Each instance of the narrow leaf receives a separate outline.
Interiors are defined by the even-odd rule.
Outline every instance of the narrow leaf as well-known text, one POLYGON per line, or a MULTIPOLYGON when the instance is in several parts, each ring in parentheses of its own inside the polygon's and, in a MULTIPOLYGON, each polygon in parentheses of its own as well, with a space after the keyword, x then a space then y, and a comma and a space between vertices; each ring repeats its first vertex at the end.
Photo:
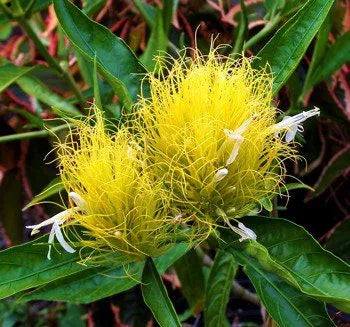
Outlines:
POLYGON ((151 258, 147 258, 144 269, 142 275, 142 282, 141 287, 144 300, 147 305, 151 310, 155 318, 161 327, 181 326, 175 310, 168 296, 166 289, 156 268, 151 258))
POLYGON ((61 177, 58 177, 54 179, 41 191, 41 193, 35 196, 23 209, 23 211, 34 205, 35 205, 60 192, 64 190, 64 187, 61 181, 61 177))
POLYGON ((329 317, 325 307, 325 304, 306 295, 288 284, 273 273, 264 271, 258 261, 237 250, 232 252, 245 266, 244 271, 252 282, 256 291, 271 317, 282 327, 287 327, 291 326, 300 327, 306 326, 323 327, 335 326, 329 317))
POLYGON ((10 63, 8 63, 0 67, 0 92, 1 92, 11 85, 11 84, 15 82, 22 76, 27 74, 37 68, 36 66, 28 67, 21 66, 16 66, 10 63))
MULTIPOLYGON (((92 63, 96 54, 99 71, 110 84, 116 93, 129 110, 140 91, 141 82, 146 71, 134 54, 123 40, 117 37, 104 26, 93 21, 88 17, 84 13, 68 0, 53 0, 55 11, 59 22, 68 38, 84 57, 92 63)), ((146 83, 142 84, 146 87, 146 83)))
POLYGON ((203 306, 204 301, 204 297, 205 281, 202 269, 202 261, 194 249, 191 249, 183 256, 175 262, 174 266, 177 274, 182 286, 182 292, 186 299, 189 305, 191 312, 196 313, 200 312, 203 306))
MULTIPOLYGON (((43 286, 37 288, 31 292, 25 294, 21 299, 25 301, 34 300, 66 301, 70 302, 89 303, 127 290, 138 284, 141 280, 142 272, 144 265, 143 261, 138 263, 129 263, 124 266, 120 265, 114 265, 114 267, 107 267, 91 268, 53 281, 43 286)), ((177 244, 160 257, 153 259, 159 273, 162 273, 188 250, 188 244, 184 243, 177 244)))
POLYGON ((305 82, 304 95, 315 85, 324 80, 335 72, 348 62, 350 62, 350 30, 343 35, 339 38, 335 42, 322 57, 315 68, 312 72, 310 78, 305 82))
POLYGON ((97 64, 96 55, 94 58, 94 63, 93 78, 94 96, 94 105, 101 110, 102 110, 102 103, 99 88, 98 81, 97 64))
POLYGON ((274 84, 273 91, 275 95, 281 88, 295 69, 328 13, 334 1, 335 0, 310 0, 282 27, 276 33, 257 55, 262 60, 256 60, 255 63, 256 66, 264 67, 268 62, 274 74, 274 84))
POLYGON ((219 250, 216 255, 207 283, 205 298, 205 310, 204 312, 205 326, 212 327, 229 326, 226 317, 226 306, 229 299, 231 288, 238 266, 231 254, 221 250, 219 250))
POLYGON ((158 6, 157 8, 155 20, 153 24, 151 33, 150 38, 148 41, 146 49, 144 53, 141 58, 142 63, 151 71, 154 69, 156 63, 154 59, 155 56, 160 54, 161 52, 166 50, 167 46, 167 35, 165 34, 163 22, 163 14, 161 9, 158 6))
MULTIPOLYGON (((240 243, 234 242, 226 248, 228 251, 238 249, 243 249, 246 254, 259 261, 264 270, 276 274, 295 287, 300 289, 304 293, 322 301, 330 303, 339 309, 345 312, 350 312, 350 290, 348 286, 350 282, 350 266, 343 261, 321 247, 309 233, 303 228, 287 220, 261 217, 248 217, 241 220, 245 225, 256 233, 257 237, 257 242, 248 241, 240 243)), ((232 234, 227 238, 223 238, 230 242, 234 236, 232 234)))

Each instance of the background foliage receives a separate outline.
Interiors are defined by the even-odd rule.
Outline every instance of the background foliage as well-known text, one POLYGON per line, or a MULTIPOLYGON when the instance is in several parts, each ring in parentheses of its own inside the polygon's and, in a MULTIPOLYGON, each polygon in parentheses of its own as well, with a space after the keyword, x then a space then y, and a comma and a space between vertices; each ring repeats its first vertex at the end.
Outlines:
POLYGON ((225 326, 229 324, 279 326, 327 326, 350 323, 350 317, 340 311, 349 312, 348 283, 339 272, 347 271, 346 264, 318 246, 315 239, 326 249, 349 263, 349 193, 346 187, 350 164, 349 125, 350 113, 349 67, 350 47, 350 2, 339 0, 264 0, 193 0, 189 1, 99 0, 73 1, 82 11, 66 0, 0 1, 0 185, 1 249, 29 241, 29 234, 23 227, 38 222, 61 210, 50 203, 30 206, 24 213, 21 208, 43 200, 60 202, 60 186, 53 187, 57 173, 55 164, 46 164, 54 158, 53 153, 44 161, 54 142, 49 129, 64 137, 67 127, 58 121, 46 120, 52 118, 85 115, 93 97, 108 117, 118 120, 122 110, 128 111, 137 98, 142 73, 154 68, 153 56, 162 50, 173 54, 184 47, 196 47, 206 54, 214 37, 216 45, 227 44, 220 50, 224 54, 234 56, 242 51, 261 57, 260 64, 268 60, 275 73, 275 101, 279 108, 290 115, 315 106, 321 107, 321 119, 306 122, 304 135, 297 140, 302 143, 301 153, 305 160, 289 166, 290 174, 299 177, 306 185, 288 179, 289 201, 278 198, 272 203, 266 203, 262 215, 287 218, 282 221, 251 217, 246 218, 247 225, 254 221, 255 230, 266 237, 257 244, 243 245, 240 250, 234 242, 231 247, 232 234, 227 235, 228 242, 215 253, 216 245, 207 242, 200 248, 186 252, 186 245, 180 244, 161 258, 138 265, 129 264, 136 280, 121 278, 126 273, 121 266, 90 268, 75 264, 76 256, 55 253, 55 269, 45 260, 47 247, 28 244, 2 252, 0 260, 0 297, 14 296, 0 303, 0 323, 4 326, 26 325, 97 326, 145 326, 153 321, 152 314, 143 301, 153 308, 165 303, 148 303, 149 299, 157 300, 164 295, 163 285, 156 272, 161 273, 170 298, 161 318, 178 325, 180 321, 190 325, 225 326), (156 284, 157 288, 137 285, 137 279, 142 278, 142 271, 144 279, 156 284), (39 199, 33 196, 48 188, 39 199), (303 226, 310 234, 293 223, 303 226))

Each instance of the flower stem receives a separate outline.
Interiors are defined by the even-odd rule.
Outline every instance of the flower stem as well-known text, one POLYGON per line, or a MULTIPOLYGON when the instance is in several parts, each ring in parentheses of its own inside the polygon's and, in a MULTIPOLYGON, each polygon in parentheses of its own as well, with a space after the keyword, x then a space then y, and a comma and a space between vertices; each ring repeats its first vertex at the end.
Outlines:
POLYGON ((69 124, 65 124, 59 126, 53 127, 48 130, 44 130, 36 131, 21 133, 2 136, 0 136, 0 143, 25 139, 34 138, 43 138, 60 131, 68 129, 74 126, 75 125, 69 124))
POLYGON ((277 27, 280 22, 282 18, 280 14, 278 14, 268 23, 267 23, 263 29, 247 41, 245 45, 244 46, 244 50, 246 50, 252 47, 253 45, 261 40, 269 34, 277 27))

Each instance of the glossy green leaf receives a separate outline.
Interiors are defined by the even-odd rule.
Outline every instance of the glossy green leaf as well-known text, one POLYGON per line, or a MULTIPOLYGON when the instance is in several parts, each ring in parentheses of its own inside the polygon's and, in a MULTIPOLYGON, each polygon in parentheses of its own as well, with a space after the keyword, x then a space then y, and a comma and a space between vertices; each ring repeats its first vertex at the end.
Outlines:
POLYGON ((64 187, 61 181, 61 177, 58 177, 54 179, 37 195, 22 209, 25 210, 32 206, 37 204, 47 199, 51 196, 56 194, 64 190, 64 187))
POLYGON ((329 34, 331 30, 332 24, 332 19, 334 10, 331 9, 328 14, 326 18, 321 26, 319 31, 317 35, 317 39, 313 53, 311 62, 308 69, 303 89, 303 93, 301 96, 301 101, 305 97, 307 93, 310 88, 311 82, 311 77, 315 69, 326 52, 329 39, 329 34))
POLYGON ((162 52, 166 50, 167 46, 167 35, 165 34, 163 20, 163 12, 158 6, 156 12, 155 20, 153 24, 151 34, 149 40, 148 40, 146 49, 144 53, 141 58, 142 63, 151 71, 154 69, 156 63, 154 59, 155 55, 163 54, 162 52))
POLYGON ((11 84, 15 82, 22 76, 29 73, 30 72, 37 68, 36 66, 28 67, 20 66, 16 66, 10 63, 7 63, 1 66, 0 67, 0 92, 1 92, 11 85, 11 84))
MULTIPOLYGON (((278 275, 295 287, 299 288, 302 292, 322 301, 330 303, 339 309, 345 312, 350 312, 350 290, 348 286, 350 282, 350 267, 343 261, 321 247, 313 237, 303 228, 287 220, 261 217, 248 217, 241 220, 245 225, 256 233, 257 237, 257 242, 247 241, 241 243, 234 241, 231 245, 227 246, 228 251, 231 249, 244 249, 245 253, 258 260, 263 269, 278 275)), ((230 241, 237 236, 230 233, 229 237, 223 238, 227 241, 230 241)))
POLYGON ((276 33, 257 55, 261 60, 255 60, 255 66, 264 67, 268 62, 274 74, 274 82, 273 91, 275 95, 281 88, 295 69, 328 13, 334 1, 335 0, 310 0, 282 27, 276 33))
POLYGON ((324 303, 310 297, 288 284, 276 275, 270 272, 266 272, 261 266, 258 261, 239 251, 234 250, 232 254, 245 266, 244 271, 250 279, 259 297, 263 303, 271 317, 277 322, 280 327, 305 327, 309 326, 318 327, 326 327, 335 326, 329 317, 324 303))
POLYGON ((204 314, 205 326, 213 327, 229 326, 226 317, 226 308, 231 290, 232 283, 233 283, 238 266, 233 257, 230 253, 220 250, 219 250, 216 255, 207 283, 205 295, 205 309, 204 314))
POLYGON ((182 286, 182 292, 186 299, 189 305, 191 312, 196 313, 200 312, 203 306, 204 301, 204 297, 205 281, 202 269, 202 261, 194 249, 191 249, 183 256, 175 262, 174 267, 182 286))
POLYGON ((16 66, 10 63, 4 58, 0 58, 0 63, 3 64, 0 68, 0 93, 10 85, 15 82, 19 85, 22 90, 28 94, 33 96, 44 103, 48 105, 53 106, 62 111, 74 115, 80 115, 80 112, 71 104, 66 100, 53 92, 49 89, 35 77, 31 76, 29 73, 41 68, 40 66, 24 67, 16 66))
POLYGON ((346 33, 336 40, 334 44, 329 48, 318 62, 315 67, 311 74, 309 79, 305 82, 304 95, 315 85, 324 80, 335 72, 348 62, 350 62, 350 31, 346 32, 346 33))
MULTIPOLYGON (((111 268, 106 267, 92 268, 82 271, 80 271, 75 274, 55 280, 24 295, 21 299, 26 301, 31 300, 40 300, 63 301, 85 303, 89 303, 121 292, 127 290, 136 285, 140 282, 144 263, 142 262, 137 264, 133 263, 124 266, 115 266, 111 268)), ((154 259, 155 264, 159 273, 162 273, 189 249, 186 243, 175 244, 175 246, 160 257, 154 259)))
MULTIPOLYGON (((87 267, 77 263, 80 258, 78 252, 71 254, 63 250, 60 254, 53 250, 51 260, 47 259, 48 244, 47 246, 48 236, 46 235, 34 241, 17 246, 12 247, 0 252, 0 273, 1 277, 0 286, 0 298, 4 298, 24 290, 48 283, 58 278, 65 276, 87 269, 87 267)), ((57 248, 61 250, 57 245, 57 248)))
POLYGON ((117 37, 104 26, 93 21, 87 17, 84 13, 68 0, 53 0, 55 11, 60 24, 68 38, 84 57, 92 63, 96 54, 99 71, 104 77, 114 90, 126 107, 130 108, 140 92, 141 81, 146 71, 134 54, 123 40, 117 37))
POLYGON ((142 275, 142 282, 141 287, 144 300, 147 305, 151 310, 155 318, 160 326, 163 327, 181 326, 181 325, 175 310, 168 296, 167 291, 152 259, 148 258, 146 261, 142 275))
POLYGON ((81 115, 81 113, 72 105, 66 100, 49 89, 42 83, 37 78, 30 76, 23 76, 17 80, 17 83, 24 92, 33 96, 42 102, 48 105, 56 108, 65 113, 73 115, 81 115))
POLYGON ((350 228, 350 219, 347 219, 340 223, 340 225, 336 227, 336 228, 329 238, 325 244, 325 248, 341 258, 348 263, 350 263, 350 240, 349 236, 350 228))

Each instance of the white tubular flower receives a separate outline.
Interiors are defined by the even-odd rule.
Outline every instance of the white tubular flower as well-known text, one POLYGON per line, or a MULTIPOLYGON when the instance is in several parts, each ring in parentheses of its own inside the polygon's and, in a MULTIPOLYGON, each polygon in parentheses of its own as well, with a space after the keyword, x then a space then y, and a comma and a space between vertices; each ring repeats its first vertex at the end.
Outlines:
POLYGON ((39 224, 35 225, 25 226, 29 229, 32 229, 31 236, 39 232, 41 228, 45 226, 52 225, 51 231, 50 231, 48 243, 49 243, 49 248, 47 257, 50 261, 51 257, 51 247, 55 236, 60 244, 66 251, 70 253, 74 253, 75 251, 64 239, 60 226, 61 225, 66 222, 66 220, 73 215, 75 211, 87 211, 87 204, 85 200, 75 192, 70 192, 68 196, 72 199, 76 206, 72 208, 67 209, 44 221, 39 224))
POLYGON ((224 168, 220 169, 216 172, 215 177, 215 182, 218 182, 222 180, 228 173, 228 169, 227 168, 224 168))
POLYGON ((235 143, 232 151, 229 158, 226 162, 226 166, 232 164, 235 160, 238 154, 239 149, 245 138, 241 135, 245 132, 249 125, 252 121, 254 117, 251 118, 242 123, 242 125, 235 130, 233 131, 229 129, 225 129, 224 132, 230 141, 235 141, 235 143))
POLYGON ((242 237, 238 240, 241 242, 247 239, 250 239, 256 241, 257 237, 257 236, 254 232, 254 231, 246 227, 243 223, 239 222, 238 225, 238 227, 232 226, 232 224, 228 221, 230 220, 226 220, 226 222, 231 229, 236 233, 240 235, 242 237))
POLYGON ((295 137, 297 132, 303 132, 303 128, 301 124, 303 122, 309 118, 315 116, 319 116, 320 114, 320 109, 316 107, 314 109, 304 112, 301 113, 294 116, 285 116, 282 121, 276 124, 275 124, 274 128, 277 134, 282 130, 287 130, 287 132, 285 138, 286 142, 288 142, 292 141, 295 137))

